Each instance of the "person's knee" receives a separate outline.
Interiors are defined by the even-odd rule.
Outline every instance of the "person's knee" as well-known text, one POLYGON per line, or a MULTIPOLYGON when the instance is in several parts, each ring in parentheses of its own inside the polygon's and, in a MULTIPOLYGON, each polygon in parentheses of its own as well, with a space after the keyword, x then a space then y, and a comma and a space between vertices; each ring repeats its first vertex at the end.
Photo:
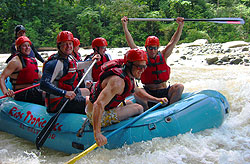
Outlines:
POLYGON ((184 85, 182 84, 178 84, 177 91, 178 89, 178 92, 182 93, 184 89, 184 85))
POLYGON ((80 89, 81 91, 82 96, 89 96, 90 95, 90 91, 86 88, 82 88, 80 89))
POLYGON ((136 97, 135 96, 136 103, 141 105, 145 111, 146 109, 147 111, 148 107, 147 101, 145 101, 136 97))
POLYGON ((138 104, 137 103, 136 110, 136 114, 140 114, 144 112, 144 109, 142 105, 138 104))
POLYGON ((173 92, 178 93, 182 93, 184 89, 184 85, 182 84, 175 84, 173 87, 173 92))

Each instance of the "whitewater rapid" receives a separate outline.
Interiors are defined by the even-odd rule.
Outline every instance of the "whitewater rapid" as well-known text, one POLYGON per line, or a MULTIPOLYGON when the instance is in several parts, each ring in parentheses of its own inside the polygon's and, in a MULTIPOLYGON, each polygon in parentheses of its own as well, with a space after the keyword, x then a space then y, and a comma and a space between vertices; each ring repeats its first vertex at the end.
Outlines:
MULTIPOLYGON (((173 137, 169 138, 156 138, 151 141, 137 143, 130 145, 126 145, 122 148, 110 150, 100 148, 93 151, 79 161, 78 163, 85 164, 143 164, 215 164, 250 164, 250 75, 250 67, 239 65, 224 65, 219 66, 211 65, 207 65, 203 60, 206 56, 195 56, 190 60, 180 60, 179 54, 172 54, 167 62, 171 65, 171 76, 170 80, 171 84, 178 83, 184 84, 185 88, 184 92, 191 92, 209 89, 216 90, 222 93, 229 101, 231 109, 229 115, 225 120, 221 127, 217 129, 209 129, 198 133, 192 134, 191 132, 173 137)), ((0 164, 36 164, 63 163, 73 158, 76 154, 69 155, 64 153, 58 152, 45 148, 40 151, 38 151, 33 143, 19 138, 4 132, 0 132, 0 164)), ((129 48, 121 48, 119 49, 108 49, 108 52, 115 58, 122 58, 123 53, 129 48)), ((4 54, 0 56, 0 71, 7 65, 3 63, 4 59, 9 54, 4 54)), ((83 55, 91 53, 91 50, 84 50, 80 51, 83 55)), ((50 55, 54 52, 45 52, 50 55)), ((39 63, 40 67, 43 64, 39 63)))

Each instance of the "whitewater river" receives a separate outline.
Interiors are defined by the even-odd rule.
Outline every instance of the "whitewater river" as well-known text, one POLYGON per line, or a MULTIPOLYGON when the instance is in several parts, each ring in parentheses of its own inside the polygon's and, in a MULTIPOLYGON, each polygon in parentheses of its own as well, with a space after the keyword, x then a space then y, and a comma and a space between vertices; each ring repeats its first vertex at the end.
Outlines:
MULTIPOLYGON (((212 164, 250 164, 250 67, 238 65, 222 66, 209 66, 203 62, 201 56, 194 56, 192 60, 178 61, 180 56, 173 54, 167 63, 172 64, 171 85, 177 82, 185 85, 185 92, 189 92, 198 91, 206 89, 212 89, 221 92, 229 101, 231 108, 230 113, 220 128, 207 130, 194 134, 188 133, 169 138, 156 138, 151 141, 136 143, 119 149, 109 150, 102 148, 92 151, 77 163, 88 164, 153 164, 212 164)), ((35 145, 30 142, 0 131, 0 164, 36 164, 63 163, 73 158, 76 154, 70 155, 44 148, 40 151, 36 150, 35 145)), ((110 54, 118 54, 115 58, 119 58, 125 49, 110 50, 110 54)), ((3 57, 0 57, 0 70, 5 66, 3 57)), ((82 51, 82 54, 86 53, 82 51)))

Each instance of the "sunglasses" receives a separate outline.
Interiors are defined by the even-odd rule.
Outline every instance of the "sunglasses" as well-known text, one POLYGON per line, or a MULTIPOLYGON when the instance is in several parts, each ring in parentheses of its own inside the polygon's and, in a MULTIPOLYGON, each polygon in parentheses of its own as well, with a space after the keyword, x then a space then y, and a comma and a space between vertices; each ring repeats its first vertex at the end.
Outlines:
POLYGON ((148 49, 151 50, 157 50, 159 48, 157 47, 148 46, 148 49))
POLYGON ((104 46, 102 46, 98 48, 106 49, 108 47, 104 46))
POLYGON ((139 65, 133 64, 138 70, 142 70, 147 68, 147 65, 139 65))

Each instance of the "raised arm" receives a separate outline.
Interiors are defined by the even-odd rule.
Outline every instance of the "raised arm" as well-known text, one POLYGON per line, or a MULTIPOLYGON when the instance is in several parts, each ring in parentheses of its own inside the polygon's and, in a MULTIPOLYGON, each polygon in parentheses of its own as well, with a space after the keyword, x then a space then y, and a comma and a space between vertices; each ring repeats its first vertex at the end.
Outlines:
POLYGON ((166 46, 164 50, 163 50, 160 52, 164 55, 165 59, 166 60, 171 54, 175 46, 178 42, 182 33, 182 31, 184 24, 184 18, 180 17, 179 16, 176 20, 177 24, 178 22, 178 27, 176 31, 172 37, 170 41, 166 46))
POLYGON ((123 28, 125 34, 126 40, 128 44, 128 46, 132 49, 137 48, 137 46, 136 46, 132 37, 129 31, 128 30, 127 26, 128 22, 128 18, 125 16, 121 19, 123 28))

